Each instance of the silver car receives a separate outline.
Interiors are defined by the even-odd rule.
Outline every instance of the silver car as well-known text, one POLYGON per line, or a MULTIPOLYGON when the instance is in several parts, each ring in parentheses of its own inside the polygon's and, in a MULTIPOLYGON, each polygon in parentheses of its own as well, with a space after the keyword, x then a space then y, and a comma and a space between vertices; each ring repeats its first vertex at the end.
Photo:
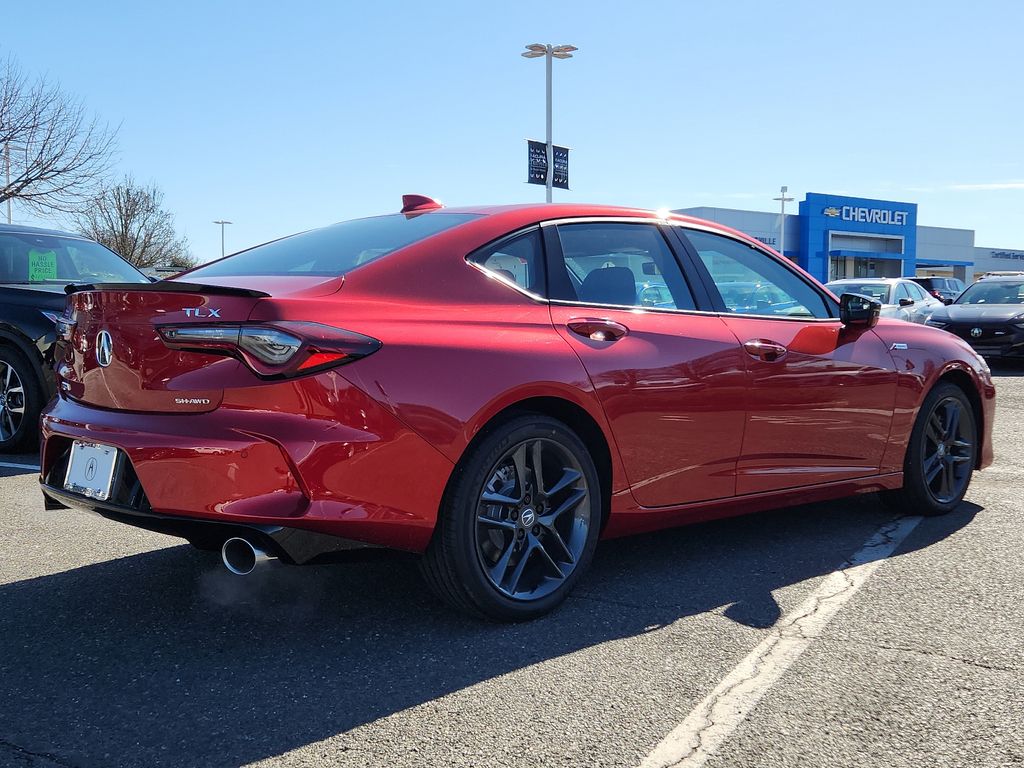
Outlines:
POLYGON ((883 304, 880 315, 923 324, 935 310, 945 306, 942 301, 929 295, 919 284, 907 278, 846 278, 829 282, 825 285, 835 294, 852 293, 867 296, 883 304))

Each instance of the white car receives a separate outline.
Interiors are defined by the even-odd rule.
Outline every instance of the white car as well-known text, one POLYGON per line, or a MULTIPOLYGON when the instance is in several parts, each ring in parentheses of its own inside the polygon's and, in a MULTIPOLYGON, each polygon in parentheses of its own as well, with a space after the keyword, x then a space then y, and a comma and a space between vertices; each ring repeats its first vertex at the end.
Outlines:
POLYGON ((851 293, 867 296, 882 303, 881 316, 900 319, 921 324, 925 323, 934 311, 945 306, 941 300, 930 296, 917 282, 904 278, 847 278, 828 282, 825 286, 838 296, 844 293, 851 293))

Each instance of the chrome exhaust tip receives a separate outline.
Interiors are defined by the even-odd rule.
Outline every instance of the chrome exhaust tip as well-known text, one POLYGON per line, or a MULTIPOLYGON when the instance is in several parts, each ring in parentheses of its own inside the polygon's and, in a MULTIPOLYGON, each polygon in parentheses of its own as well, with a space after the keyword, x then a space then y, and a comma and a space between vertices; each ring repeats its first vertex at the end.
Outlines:
POLYGON ((273 559, 270 555, 244 538, 234 537, 225 541, 221 549, 222 561, 227 570, 234 574, 243 576, 251 574, 259 565, 273 559))

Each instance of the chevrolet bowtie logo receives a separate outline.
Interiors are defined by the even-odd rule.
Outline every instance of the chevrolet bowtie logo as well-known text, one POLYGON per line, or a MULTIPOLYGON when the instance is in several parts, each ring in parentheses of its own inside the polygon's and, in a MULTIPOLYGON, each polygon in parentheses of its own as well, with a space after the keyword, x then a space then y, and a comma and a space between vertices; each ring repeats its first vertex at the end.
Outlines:
POLYGON ((830 207, 826 207, 823 211, 823 215, 830 217, 839 217, 841 212, 839 208, 834 206, 830 207))

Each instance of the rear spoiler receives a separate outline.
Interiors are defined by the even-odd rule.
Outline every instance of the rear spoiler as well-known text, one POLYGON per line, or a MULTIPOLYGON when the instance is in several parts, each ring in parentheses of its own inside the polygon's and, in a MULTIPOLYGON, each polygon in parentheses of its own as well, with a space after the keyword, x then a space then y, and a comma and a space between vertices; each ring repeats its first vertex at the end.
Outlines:
POLYGON ((65 287, 65 292, 70 295, 78 292, 89 291, 119 291, 142 292, 182 293, 205 295, 237 296, 252 298, 267 298, 271 295, 261 291, 228 286, 208 285, 183 282, 161 280, 156 282, 143 284, 131 283, 70 284, 65 287))

